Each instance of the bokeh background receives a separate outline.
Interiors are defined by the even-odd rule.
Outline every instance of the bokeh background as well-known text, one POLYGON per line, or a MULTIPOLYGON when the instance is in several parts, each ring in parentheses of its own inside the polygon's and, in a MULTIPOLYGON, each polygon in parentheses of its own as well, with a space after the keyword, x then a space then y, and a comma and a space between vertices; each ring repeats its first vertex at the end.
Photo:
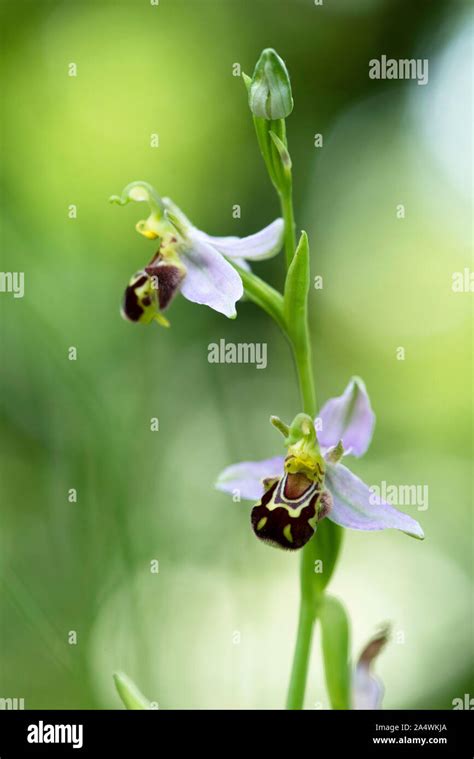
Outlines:
MULTIPOLYGON (((171 330, 122 322, 118 308, 127 279, 151 257, 154 245, 134 232, 143 208, 109 206, 107 197, 134 179, 146 179, 175 200, 198 226, 212 234, 250 234, 276 217, 279 208, 258 152, 241 79, 231 75, 235 62, 250 74, 262 47, 275 46, 290 68, 296 107, 287 124, 295 172, 297 224, 311 235, 313 276, 323 275, 324 289, 311 292, 311 330, 319 401, 341 393, 352 373, 365 379, 378 420, 370 453, 353 467, 368 483, 429 485, 429 509, 406 508, 421 521, 427 536, 423 544, 398 533, 348 533, 332 587, 351 613, 354 657, 381 622, 393 623, 393 639, 376 665, 386 687, 386 708, 452 708, 452 700, 472 692, 472 295, 452 292, 452 273, 470 266, 470 41, 472 26, 468 3, 431 0, 334 0, 318 7, 310 0, 195 0, 42 2, 2 0, 2 270, 25 272, 25 298, 0 293, 1 520, 0 697, 24 697, 26 708, 121 708, 112 683, 112 672, 123 668, 161 708, 282 708, 294 641, 298 597, 297 558, 256 542, 249 526, 249 503, 237 504, 212 488, 217 473, 232 462, 280 453, 279 437, 267 422, 271 412, 289 420, 299 409, 294 371, 285 341, 263 313, 250 303, 241 304, 236 322, 179 298, 170 309, 171 330), (268 342, 268 367, 209 365, 206 346, 221 338, 235 342, 268 342), (429 83, 369 80, 368 60, 379 56, 429 58, 429 83), (159 417, 160 432, 150 432, 150 418, 159 417), (314 148, 314 134, 323 133, 323 148, 314 148), (159 133, 159 148, 150 147, 150 134, 159 133), (70 488, 77 488, 77 504, 67 501, 70 488), (67 359, 70 346, 77 347, 77 362, 67 359), (396 218, 399 203, 405 204, 406 218, 396 218), (77 205, 77 219, 67 216, 70 204, 77 205), (231 216, 234 204, 241 205, 241 219, 231 216), (77 64, 77 77, 68 76, 69 63, 77 64), (159 574, 149 572, 152 560, 159 561, 159 574), (398 347, 405 348, 405 361, 395 358, 398 347), (77 645, 67 642, 70 631, 77 632, 77 645)), ((317 634, 306 703, 307 708, 328 708, 317 634)), ((281 287, 282 256, 254 267, 260 275, 281 287)))

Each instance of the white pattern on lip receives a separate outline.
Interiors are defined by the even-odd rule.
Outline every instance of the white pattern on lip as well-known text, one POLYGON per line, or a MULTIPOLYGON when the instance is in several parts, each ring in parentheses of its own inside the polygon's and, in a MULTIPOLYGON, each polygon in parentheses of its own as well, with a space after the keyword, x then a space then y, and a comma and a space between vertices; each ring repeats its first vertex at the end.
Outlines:
POLYGON ((291 500, 286 497, 284 493, 284 486, 286 482, 287 475, 284 475, 278 484, 274 500, 275 503, 281 503, 291 508, 296 509, 306 501, 312 498, 315 493, 322 492, 318 488, 318 483, 311 483, 303 494, 297 500, 291 500))

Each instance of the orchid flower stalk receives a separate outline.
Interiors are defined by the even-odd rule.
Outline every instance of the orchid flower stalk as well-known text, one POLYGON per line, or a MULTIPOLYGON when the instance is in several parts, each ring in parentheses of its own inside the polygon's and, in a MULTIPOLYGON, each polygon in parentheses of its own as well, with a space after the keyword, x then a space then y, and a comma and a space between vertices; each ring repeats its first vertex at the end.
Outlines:
MULTIPOLYGON (((329 400, 318 410, 313 372, 308 316, 308 298, 310 287, 310 251, 308 237, 303 230, 296 246, 292 185, 292 164, 288 146, 285 121, 293 107, 290 79, 284 62, 273 49, 263 50, 252 77, 243 75, 260 151, 281 205, 282 217, 247 238, 209 236, 195 227, 172 201, 162 197, 146 182, 133 182, 111 200, 121 205, 133 201, 147 204, 149 216, 137 224, 137 232, 159 245, 150 262, 133 276, 126 289, 122 309, 123 316, 131 322, 169 324, 163 314, 179 291, 192 302, 206 305, 230 318, 236 317, 236 303, 244 294, 272 318, 289 341, 296 369, 301 403, 291 423, 272 416, 271 423, 283 436, 281 455, 230 465, 217 477, 216 488, 254 502, 249 519, 256 535, 263 543, 300 553, 300 603, 295 648, 287 699, 287 709, 303 709, 314 627, 318 619, 322 630, 322 651, 328 692, 333 709, 380 708, 382 689, 370 670, 371 664, 387 640, 384 632, 365 649, 354 672, 350 663, 350 623, 343 603, 326 592, 339 558, 344 528, 371 531, 394 529, 420 539, 424 537, 421 527, 412 517, 373 497, 371 489, 342 463, 345 457, 360 457, 366 453, 374 431, 375 417, 365 384, 359 377, 352 377, 341 395, 329 400), (253 273, 248 264, 277 254, 283 245, 285 249, 286 277, 281 293, 253 273)), ((146 708, 144 699, 128 678, 120 677, 116 684, 127 708, 146 708)))

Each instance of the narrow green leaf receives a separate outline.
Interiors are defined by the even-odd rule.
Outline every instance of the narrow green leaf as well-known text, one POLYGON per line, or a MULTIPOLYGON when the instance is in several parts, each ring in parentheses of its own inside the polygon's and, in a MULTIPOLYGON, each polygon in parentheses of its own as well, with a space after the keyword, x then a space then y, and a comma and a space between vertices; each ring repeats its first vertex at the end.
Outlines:
POLYGON ((309 247, 307 234, 303 231, 288 271, 285 284, 284 299, 284 312, 289 332, 296 346, 299 347, 309 344, 307 317, 307 299, 310 283, 309 247))
POLYGON ((262 118, 253 116, 255 130, 261 153, 263 158, 270 178, 276 190, 279 191, 280 189, 281 180, 273 159, 273 143, 270 135, 271 129, 271 123, 262 118))
POLYGON ((349 659, 349 645, 350 635, 348 618, 345 608, 337 598, 330 596, 326 596, 321 606, 319 615, 322 631, 322 646, 325 669, 326 684, 332 708, 336 710, 347 710, 351 708, 351 669, 349 659))
POLYGON ((291 173, 292 163, 290 155, 287 147, 283 141, 272 131, 270 131, 269 134, 276 148, 281 161, 281 163, 287 178, 291 178, 291 173))
POLYGON ((242 71, 241 75, 247 90, 247 93, 249 93, 251 84, 252 82, 252 78, 242 71))
POLYGON ((270 151, 273 169, 276 181, 275 185, 280 196, 284 195, 291 191, 292 181, 292 163, 288 148, 286 133, 286 124, 284 119, 278 119, 267 122, 268 126, 269 150, 270 151))
POLYGON ((133 681, 128 676, 121 672, 118 672, 113 675, 116 688, 123 703, 128 710, 151 710, 151 703, 139 690, 133 681))

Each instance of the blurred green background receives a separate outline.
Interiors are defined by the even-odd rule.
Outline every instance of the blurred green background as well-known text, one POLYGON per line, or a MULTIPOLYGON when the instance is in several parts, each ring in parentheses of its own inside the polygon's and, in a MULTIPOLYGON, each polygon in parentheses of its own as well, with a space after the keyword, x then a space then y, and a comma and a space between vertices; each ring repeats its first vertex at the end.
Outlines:
MULTIPOLYGON (((368 482, 429 486, 429 509, 405 508, 423 524, 427 538, 423 544, 398 533, 348 533, 332 587, 346 604, 352 617, 354 657, 381 622, 392 621, 394 635, 376 667, 386 686, 385 708, 451 708, 452 700, 472 692, 472 318, 470 294, 452 292, 452 273, 470 266, 470 19, 467 3, 412 0, 334 0, 316 8, 311 0, 193 0, 62 2, 2 2, 2 271, 25 271, 25 298, 0 293, 1 503, 0 697, 24 697, 26 708, 120 708, 111 673, 123 668, 161 708, 280 708, 284 703, 294 640, 298 599, 297 556, 274 550, 256 541, 249 526, 249 503, 236 504, 212 488, 217 473, 231 462, 279 454, 279 437, 267 422, 271 412, 288 420, 299 410, 294 371, 285 341, 263 313, 250 303, 241 304, 236 322, 179 298, 170 308, 171 330, 128 324, 118 316, 122 292, 131 274, 150 259, 154 245, 134 232, 142 206, 111 207, 106 200, 131 180, 145 179, 173 198, 198 226, 212 234, 250 234, 271 221, 280 211, 258 152, 242 81, 231 74, 235 62, 250 74, 262 47, 274 46, 289 64, 296 107, 287 124, 295 172, 297 224, 311 235, 313 276, 323 275, 324 287, 311 293, 311 322, 318 400, 340 394, 352 373, 364 377, 378 418, 372 448, 353 468, 368 482), (368 60, 380 56, 429 58, 429 83, 369 80, 368 60), (268 342, 268 367, 208 364, 207 345, 222 338, 235 342, 268 342), (159 417, 160 431, 150 432, 150 418, 159 417), (323 133, 323 148, 314 148, 314 134, 323 133), (150 147, 150 134, 159 133, 159 148, 150 147), (77 503, 68 502, 68 489, 77 488, 77 503), (233 204, 241 205, 241 219, 232 218, 233 204), (69 346, 77 347, 77 361, 68 360, 69 346), (405 204, 406 218, 396 218, 399 203, 405 204), (67 216, 70 204, 77 205, 77 219, 67 216), (159 574, 150 573, 150 561, 159 561, 159 574), (69 63, 77 64, 77 77, 68 76, 69 63), (69 631, 77 631, 77 645, 68 643, 69 631), (405 361, 395 358, 398 347, 405 348, 405 361)), ((306 707, 328 709, 317 634, 306 707)), ((281 286, 282 256, 254 267, 258 274, 281 286)))

